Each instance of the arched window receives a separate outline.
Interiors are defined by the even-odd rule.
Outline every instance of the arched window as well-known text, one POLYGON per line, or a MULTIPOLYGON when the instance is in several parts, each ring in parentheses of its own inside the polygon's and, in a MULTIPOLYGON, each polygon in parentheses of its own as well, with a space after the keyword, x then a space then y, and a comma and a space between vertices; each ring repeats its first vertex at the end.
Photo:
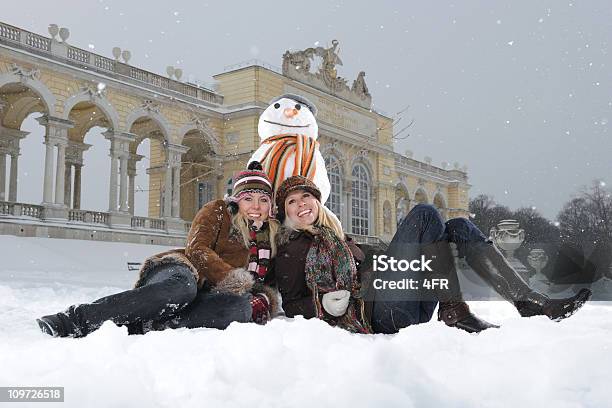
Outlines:
POLYGON ((334 156, 329 156, 325 158, 325 163, 331 187, 330 195, 325 205, 341 220, 341 202, 342 180, 339 160, 334 156))
POLYGON ((440 195, 439 193, 435 195, 433 202, 433 204, 438 210, 444 221, 445 219, 446 221, 446 206, 444 198, 441 194, 440 195))
POLYGON ((361 164, 358 164, 353 167, 352 174, 353 181, 351 190, 352 194, 351 216, 352 233, 360 235, 369 235, 369 211, 370 193, 369 186, 370 182, 367 169, 361 164))

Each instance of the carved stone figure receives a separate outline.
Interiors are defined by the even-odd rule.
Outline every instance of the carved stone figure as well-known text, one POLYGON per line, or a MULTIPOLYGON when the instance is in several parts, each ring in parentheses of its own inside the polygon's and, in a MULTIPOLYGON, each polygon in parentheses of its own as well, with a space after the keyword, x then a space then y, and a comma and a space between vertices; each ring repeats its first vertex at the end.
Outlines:
POLYGON ((365 72, 361 71, 358 75, 356 80, 353 81, 353 84, 351 90, 358 95, 363 99, 368 98, 366 97, 371 97, 367 86, 365 82, 365 72))
POLYGON ((326 48, 321 46, 293 52, 287 51, 283 54, 283 66, 282 71, 284 75, 335 95, 365 108, 371 108, 371 96, 365 83, 365 74, 362 70, 350 88, 345 78, 339 76, 335 66, 340 65, 344 65, 338 54, 339 46, 339 42, 333 39, 331 47, 326 48), (321 65, 315 73, 310 72, 314 61, 315 57, 321 58, 321 65))

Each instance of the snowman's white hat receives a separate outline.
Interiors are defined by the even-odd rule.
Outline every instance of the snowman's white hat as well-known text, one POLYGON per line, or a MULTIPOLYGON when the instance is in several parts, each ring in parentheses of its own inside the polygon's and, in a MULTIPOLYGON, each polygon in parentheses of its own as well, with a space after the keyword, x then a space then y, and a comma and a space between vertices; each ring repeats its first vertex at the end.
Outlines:
POLYGON ((306 106, 312 113, 315 117, 317 114, 317 109, 315 105, 306 98, 300 95, 290 93, 286 93, 286 94, 281 95, 272 99, 269 103, 269 104, 273 104, 281 99, 285 98, 294 100, 306 106))

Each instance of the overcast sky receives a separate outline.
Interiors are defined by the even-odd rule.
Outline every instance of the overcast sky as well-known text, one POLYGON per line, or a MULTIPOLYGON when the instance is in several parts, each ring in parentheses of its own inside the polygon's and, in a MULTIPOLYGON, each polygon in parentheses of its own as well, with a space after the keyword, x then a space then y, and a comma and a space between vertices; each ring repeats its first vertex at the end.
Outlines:
MULTIPOLYGON (((612 9, 608 1, 502 1, 422 2, 395 1, 220 2, 184 1, 179 4, 138 1, 79 1, 58 0, 28 2, 26 6, 2 7, 2 21, 45 35, 50 22, 71 29, 69 43, 110 57, 114 45, 132 51, 131 64, 162 74, 168 64, 184 69, 184 79, 193 78, 209 82, 228 65, 255 58, 280 67, 283 52, 339 41, 340 56, 344 64, 337 71, 351 82, 362 69, 377 108, 393 116, 407 107, 397 130, 414 119, 407 138, 396 143, 396 151, 412 150, 418 160, 431 155, 434 164, 459 162, 468 166, 472 197, 481 193, 492 194, 498 202, 512 207, 534 206, 552 220, 571 195, 596 178, 612 183, 612 144, 608 130, 612 116, 612 63, 608 42, 612 37, 612 9)), ((99 209, 108 208, 106 194, 90 189, 91 202, 102 202, 99 209)), ((107 152, 100 152, 98 159, 107 163, 107 152)), ((19 164, 28 167, 28 155, 19 164)))

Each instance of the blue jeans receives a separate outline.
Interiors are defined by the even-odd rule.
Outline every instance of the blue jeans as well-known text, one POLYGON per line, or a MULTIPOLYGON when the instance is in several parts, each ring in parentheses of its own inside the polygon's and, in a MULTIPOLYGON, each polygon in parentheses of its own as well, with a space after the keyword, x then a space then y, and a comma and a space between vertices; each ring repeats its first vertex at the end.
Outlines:
MULTIPOLYGON (((434 206, 427 204, 417 204, 402 221, 387 250, 387 255, 399 259, 418 259, 421 255, 421 248, 425 245, 440 241, 446 241, 457 245, 460 257, 464 257, 470 249, 472 244, 485 242, 489 239, 468 219, 460 218, 451 219, 445 223, 438 211, 434 206)), ((418 300, 392 301, 375 299, 372 311, 372 325, 375 332, 380 333, 395 333, 404 327, 430 321, 438 301, 418 300)))

